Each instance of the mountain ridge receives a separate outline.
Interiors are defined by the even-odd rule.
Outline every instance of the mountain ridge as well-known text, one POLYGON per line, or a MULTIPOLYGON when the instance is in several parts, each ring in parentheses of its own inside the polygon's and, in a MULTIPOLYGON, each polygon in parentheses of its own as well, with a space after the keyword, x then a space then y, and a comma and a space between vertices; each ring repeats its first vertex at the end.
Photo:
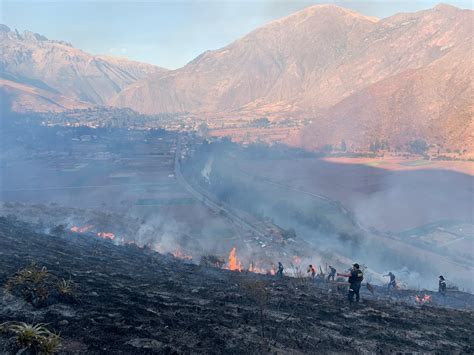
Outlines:
MULTIPOLYGON (((377 136, 376 128, 371 131, 363 126, 376 127, 380 122, 375 114, 357 117, 353 105, 344 105, 345 100, 372 88, 373 103, 379 105, 383 97, 394 107, 381 120, 403 122, 404 126, 416 126, 417 135, 388 137, 392 146, 406 145, 415 138, 425 139, 432 143, 462 150, 474 151, 472 137, 467 128, 472 125, 472 106, 466 92, 472 89, 472 72, 463 60, 469 57, 471 48, 473 11, 442 4, 431 9, 410 13, 400 13, 380 20, 369 18, 333 5, 315 5, 278 20, 273 21, 220 49, 203 53, 180 69, 138 80, 111 99, 110 104, 121 107, 129 107, 147 114, 162 112, 191 112, 205 117, 211 122, 215 116, 232 117, 239 116, 243 120, 253 120, 259 117, 269 117, 272 122, 287 118, 311 118, 314 123, 301 129, 299 137, 288 142, 312 149, 319 149, 327 144, 336 145, 343 139, 358 149, 367 149, 374 140, 387 139, 387 133, 377 136), (399 95, 402 101, 396 102, 380 92, 379 98, 374 90, 389 85, 398 85, 391 92, 412 90, 400 78, 418 80, 412 71, 424 69, 427 74, 431 68, 435 68, 438 80, 444 83, 444 78, 458 78, 443 89, 446 96, 436 93, 438 81, 425 80, 426 86, 417 90, 420 100, 416 101, 409 95, 399 95), (347 120, 339 119, 340 126, 324 123, 333 119, 329 116, 344 107, 346 111, 340 115, 353 117, 352 132, 346 129, 347 120), (447 116, 445 122, 428 125, 424 123, 447 112, 453 104, 457 108, 447 116), (467 72, 468 82, 461 80, 455 70, 467 72), (412 114, 410 118, 395 116, 390 112, 402 114, 406 109, 412 114), (462 100, 448 93, 460 91, 462 100), (462 70, 450 64, 459 62, 462 70), (435 126, 439 129, 438 133, 433 132, 435 126), (344 137, 338 131, 346 132, 344 137), (431 96, 431 101, 423 99, 431 96)), ((385 132, 390 131, 388 123, 385 132)))
MULTIPOLYGON (((471 56, 473 11, 440 4, 433 8, 412 13, 400 13, 381 19, 365 16, 335 5, 314 5, 260 27, 222 48, 204 52, 181 68, 167 71, 149 65, 107 56, 93 56, 76 49, 66 42, 48 40, 43 36, 30 32, 23 35, 28 43, 48 44, 82 64, 63 63, 59 60, 49 67, 23 64, 34 62, 15 41, 19 48, 6 47, 8 53, 20 53, 10 59, 4 52, 0 58, 0 75, 5 79, 40 88, 84 103, 129 108, 144 114, 191 114, 201 117, 212 125, 215 119, 248 122, 267 116, 271 122, 290 121, 313 121, 310 125, 301 127, 299 135, 292 134, 284 142, 316 150, 328 145, 336 146, 343 140, 356 150, 366 150, 374 140, 388 140, 392 147, 405 146, 414 139, 423 139, 446 148, 474 152, 472 129, 472 69, 466 59, 471 56), (432 70, 436 80, 429 79, 432 70), (418 95, 415 99, 410 93, 418 95)), ((0 29, 1 41, 23 36, 3 25, 0 29)), ((44 53, 40 44, 35 56, 52 63, 56 55, 44 53)))
POLYGON ((0 55, 0 77, 6 80, 48 91, 54 94, 59 94, 79 102, 84 102, 94 105, 106 105, 109 98, 133 82, 151 73, 165 70, 165 69, 123 58, 119 58, 103 55, 92 55, 74 47, 69 43, 63 41, 51 40, 44 36, 30 31, 24 31, 22 35, 16 30, 11 30, 7 25, 0 25, 0 41, 2 48, 0 55))

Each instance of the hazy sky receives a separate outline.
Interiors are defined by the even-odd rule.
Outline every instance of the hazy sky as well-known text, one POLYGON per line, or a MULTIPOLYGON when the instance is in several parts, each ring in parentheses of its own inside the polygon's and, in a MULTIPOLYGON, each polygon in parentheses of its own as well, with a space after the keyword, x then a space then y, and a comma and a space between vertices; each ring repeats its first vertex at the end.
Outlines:
MULTIPOLYGON (((281 0, 218 0, 212 1, 190 0, 161 1, 61 0, 52 1, 16 0, 0 0, 0 22, 20 31, 29 30, 42 34, 49 38, 70 41, 74 46, 95 54, 104 54, 117 55, 162 66, 171 69, 181 67, 205 50, 220 48, 241 37, 252 30, 274 19, 285 16, 313 4, 322 3, 332 3, 352 9, 366 15, 380 17, 386 17, 398 12, 410 12, 432 7, 440 1, 425 0, 420 1, 378 0, 315 1, 281 0)), ((471 1, 443 1, 464 8, 471 8, 471 1)))

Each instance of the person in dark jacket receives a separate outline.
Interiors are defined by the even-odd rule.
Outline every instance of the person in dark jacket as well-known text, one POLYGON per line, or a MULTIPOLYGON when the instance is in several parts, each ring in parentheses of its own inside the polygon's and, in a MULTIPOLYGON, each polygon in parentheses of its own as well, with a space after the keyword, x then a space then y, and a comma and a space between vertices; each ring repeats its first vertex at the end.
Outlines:
POLYGON ((441 274, 439 277, 439 292, 444 296, 446 295, 447 287, 445 279, 441 274))
POLYGON ((330 281, 332 279, 333 282, 335 280, 336 272, 337 271, 334 267, 333 268, 330 264, 329 266, 330 272, 327 278, 327 281, 330 281))
POLYGON ((278 262, 278 269, 276 275, 276 276, 281 277, 283 277, 283 274, 284 268, 281 262, 278 262))
POLYGON ((390 272, 386 275, 383 276, 388 276, 390 277, 390 281, 388 285, 388 289, 389 291, 392 286, 395 290, 396 288, 396 280, 395 275, 391 272, 390 272))
POLYGON ((349 287, 348 298, 349 302, 354 302, 354 295, 356 298, 356 302, 359 302, 360 298, 359 292, 363 278, 363 273, 360 269, 360 268, 359 264, 355 263, 352 268, 350 274, 337 274, 338 276, 347 277, 348 277, 348 281, 350 285, 349 287))

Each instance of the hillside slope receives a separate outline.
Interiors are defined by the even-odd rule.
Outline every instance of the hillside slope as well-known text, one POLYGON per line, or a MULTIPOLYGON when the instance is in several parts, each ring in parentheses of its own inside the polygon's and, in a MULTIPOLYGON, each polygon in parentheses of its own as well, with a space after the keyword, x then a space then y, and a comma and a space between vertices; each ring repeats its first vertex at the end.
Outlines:
POLYGON ((21 113, 32 112, 60 112, 75 109, 84 109, 92 107, 92 104, 72 99, 50 91, 33 86, 31 86, 0 78, 0 103, 5 110, 21 113))
MULTIPOLYGON (((113 104, 132 107, 139 111, 148 113, 157 112, 201 111, 208 112, 227 110, 255 110, 267 106, 270 111, 274 108, 278 111, 290 105, 293 112, 308 107, 301 107, 305 98, 312 98, 312 105, 323 105, 331 100, 325 89, 331 87, 329 77, 338 71, 340 58, 358 50, 357 46, 370 32, 377 20, 363 16, 348 10, 332 5, 317 5, 270 23, 221 49, 205 52, 181 69, 157 75, 135 83, 111 101, 113 104)), ((338 93, 346 91, 346 83, 340 83, 333 90, 338 93)))
POLYGON ((207 51, 181 69, 155 75, 133 83, 109 101, 113 105, 129 107, 143 113, 174 112, 196 112, 212 120, 216 116, 240 117, 248 120, 266 116, 274 120, 282 118, 312 118, 313 124, 302 129, 300 138, 291 142, 309 148, 320 148, 326 144, 339 144, 343 138, 347 144, 358 149, 366 149, 374 139, 387 139, 393 147, 406 143, 415 136, 454 149, 474 149, 469 131, 472 126, 472 66, 470 62, 473 36, 472 30, 473 12, 446 5, 439 5, 432 9, 413 13, 401 13, 382 20, 367 17, 333 5, 315 5, 258 29, 222 49, 207 51))
POLYGON ((386 141, 394 148, 402 149, 410 142, 420 138, 445 148, 474 152, 473 101, 473 68, 469 55, 454 51, 425 67, 406 71, 373 84, 351 95, 330 108, 320 113, 313 123, 301 131, 299 144, 308 148, 320 148, 324 144, 338 145, 344 140, 350 149, 361 150, 367 149, 369 144, 376 141, 386 141))
MULTIPOLYGON (((16 271, 34 261, 47 268, 49 275, 72 280, 76 284, 74 300, 61 301, 51 296, 43 307, 37 308, 11 293, 6 293, 0 300, 0 323, 8 321, 45 322, 53 330, 62 332, 62 353, 188 353, 255 353, 374 352, 472 352, 474 346, 470 332, 474 318, 472 312, 429 306, 416 307, 403 303, 388 302, 383 299, 375 300, 367 293, 363 293, 363 302, 357 305, 349 306, 343 296, 318 288, 303 280, 285 278, 279 281, 273 277, 197 266, 133 246, 121 247, 89 235, 75 236, 67 232, 56 236, 35 233, 30 227, 12 219, 0 218, 0 285, 4 284, 16 271), (263 311, 263 319, 258 315, 263 311)), ((0 352, 13 351, 18 348, 8 334, 0 334, 0 352)), ((472 297, 464 295, 472 304, 472 297)), ((408 292, 410 299, 415 294, 408 292)))
POLYGON ((153 73, 165 70, 152 65, 131 61, 126 59, 91 55, 73 47, 66 42, 50 40, 41 35, 27 31, 22 34, 12 30, 4 25, 0 25, 0 44, 2 48, 0 55, 0 77, 4 79, 51 92, 53 94, 65 96, 73 100, 103 105, 114 95, 122 89, 137 80, 153 73))

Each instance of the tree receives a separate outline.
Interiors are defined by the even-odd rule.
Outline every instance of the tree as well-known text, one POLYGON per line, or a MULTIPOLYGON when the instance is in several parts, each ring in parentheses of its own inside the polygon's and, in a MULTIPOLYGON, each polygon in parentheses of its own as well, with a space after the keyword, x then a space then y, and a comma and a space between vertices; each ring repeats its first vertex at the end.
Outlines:
POLYGON ((346 152, 347 150, 347 146, 345 141, 344 138, 341 142, 341 143, 340 147, 341 151, 346 152))
POLYGON ((388 150, 389 148, 389 143, 385 140, 381 139, 383 140, 376 139, 375 141, 371 143, 369 149, 370 151, 375 153, 381 150, 388 150))
POLYGON ((207 124, 207 123, 204 122, 200 124, 198 128, 198 134, 205 138, 207 138, 209 134, 209 128, 207 124))
POLYGON ((321 149, 322 152, 327 154, 332 152, 333 148, 334 147, 330 144, 325 144, 327 145, 324 145, 321 149))
POLYGON ((293 228, 289 228, 291 229, 283 230, 282 235, 284 239, 292 239, 296 238, 296 233, 294 229, 293 228))
POLYGON ((409 143, 409 151, 414 154, 424 155, 425 153, 428 149, 428 144, 422 139, 417 139, 409 143))
POLYGON ((268 127, 270 123, 270 122, 267 117, 262 117, 258 119, 252 122, 255 127, 268 127))

